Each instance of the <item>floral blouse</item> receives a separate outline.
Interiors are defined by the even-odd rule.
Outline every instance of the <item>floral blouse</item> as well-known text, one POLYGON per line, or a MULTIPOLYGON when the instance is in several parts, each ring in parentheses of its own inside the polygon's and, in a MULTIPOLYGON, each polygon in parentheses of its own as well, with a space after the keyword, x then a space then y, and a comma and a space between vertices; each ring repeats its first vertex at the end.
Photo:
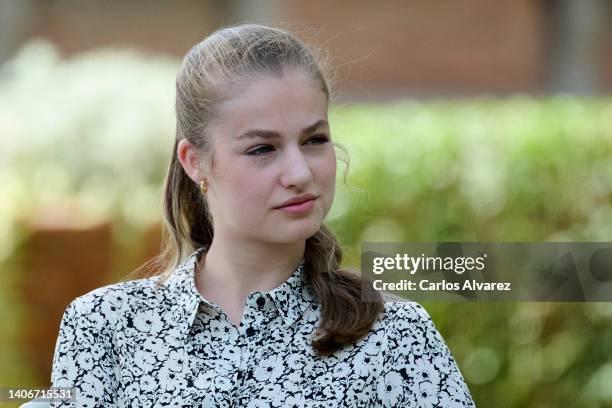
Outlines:
POLYGON ((199 248, 182 263, 160 289, 156 290, 153 285, 159 276, 107 285, 76 298, 68 306, 63 315, 55 348, 51 378, 52 387, 76 387, 78 402, 52 401, 50 407, 402 407, 474 407, 474 402, 453 357, 424 308, 415 302, 389 301, 366 336, 328 356, 317 356, 309 344, 320 318, 320 305, 304 279, 304 260, 284 283, 269 292, 253 292, 247 297, 241 324, 234 326, 220 307, 202 297, 195 285, 194 275, 199 257, 204 248, 199 248))

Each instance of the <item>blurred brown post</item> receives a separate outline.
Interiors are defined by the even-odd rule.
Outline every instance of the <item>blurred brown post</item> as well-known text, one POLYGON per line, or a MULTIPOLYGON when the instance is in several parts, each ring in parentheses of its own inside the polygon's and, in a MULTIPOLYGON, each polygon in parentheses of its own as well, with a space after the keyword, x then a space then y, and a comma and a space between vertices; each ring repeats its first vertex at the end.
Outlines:
POLYGON ((109 282, 108 278, 111 266, 112 244, 111 226, 108 222, 99 225, 88 227, 80 227, 63 225, 43 225, 33 224, 31 236, 24 244, 22 251, 23 260, 21 269, 23 274, 20 287, 22 299, 29 312, 29 321, 24 323, 21 335, 22 345, 40 385, 49 384, 54 349, 63 312, 73 299, 109 282))

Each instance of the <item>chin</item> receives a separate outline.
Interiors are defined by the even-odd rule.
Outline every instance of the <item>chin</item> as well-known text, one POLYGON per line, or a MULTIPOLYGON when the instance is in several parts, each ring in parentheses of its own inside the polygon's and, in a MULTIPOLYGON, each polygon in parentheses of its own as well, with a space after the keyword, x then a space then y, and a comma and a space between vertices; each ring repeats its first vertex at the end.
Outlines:
POLYGON ((307 224, 303 224, 299 226, 293 226, 293 228, 288 228, 285 230, 282 239, 277 233, 277 239, 281 238, 280 241, 287 243, 292 242, 302 241, 307 239, 311 237, 317 233, 321 227, 321 223, 314 223, 312 222, 307 224))

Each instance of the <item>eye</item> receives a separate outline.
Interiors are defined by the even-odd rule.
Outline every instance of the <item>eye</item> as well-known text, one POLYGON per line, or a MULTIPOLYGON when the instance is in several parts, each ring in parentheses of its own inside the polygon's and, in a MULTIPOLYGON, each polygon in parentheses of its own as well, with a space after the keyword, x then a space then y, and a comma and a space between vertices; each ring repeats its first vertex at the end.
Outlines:
POLYGON ((314 140, 318 141, 318 142, 314 144, 323 144, 329 141, 329 139, 326 135, 322 134, 320 135, 316 135, 311 138, 310 138, 308 142, 310 142, 314 140))
POLYGON ((254 149, 247 152, 246 153, 247 155, 256 156, 260 156, 266 153, 268 153, 268 151, 262 149, 264 149, 273 148, 269 145, 263 145, 259 147, 254 149))
MULTIPOLYGON (((262 145, 249 151, 245 154, 252 156, 262 156, 268 153, 274 149, 271 145, 262 145)), ((329 142, 329 137, 323 134, 319 134, 321 135, 316 135, 310 138, 307 143, 319 145, 329 142), (314 141, 314 143, 310 143, 314 141)))

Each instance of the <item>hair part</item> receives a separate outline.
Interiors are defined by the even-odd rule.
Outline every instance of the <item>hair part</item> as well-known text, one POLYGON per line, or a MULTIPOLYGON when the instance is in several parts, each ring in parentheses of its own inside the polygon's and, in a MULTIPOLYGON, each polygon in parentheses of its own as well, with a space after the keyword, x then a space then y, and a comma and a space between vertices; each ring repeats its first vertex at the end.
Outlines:
MULTIPOLYGON (((181 262, 198 248, 211 246, 214 235, 213 221, 209 212, 206 200, 199 191, 199 187, 185 172, 176 154, 179 140, 186 139, 207 157, 206 163, 212 169, 214 162, 214 149, 210 130, 218 114, 218 106, 242 88, 254 75, 265 74, 280 77, 286 69, 296 69, 319 83, 329 102, 333 97, 331 92, 333 80, 329 58, 313 46, 307 44, 285 29, 261 24, 240 24, 217 30, 192 48, 183 59, 176 81, 176 138, 164 187, 163 210, 162 251, 157 257, 141 266, 129 276, 147 271, 160 277, 158 285, 163 284, 181 262)), ((305 253, 305 271, 308 283, 321 304, 321 320, 312 346, 318 355, 328 355, 361 338, 370 330, 375 320, 385 307, 381 296, 367 302, 361 301, 362 280, 357 274, 341 268, 342 251, 335 235, 323 224, 318 232, 306 240, 305 253)), ((340 147, 347 156, 346 149, 334 142, 334 147, 340 147)), ((348 171, 348 159, 342 159, 348 171)))

